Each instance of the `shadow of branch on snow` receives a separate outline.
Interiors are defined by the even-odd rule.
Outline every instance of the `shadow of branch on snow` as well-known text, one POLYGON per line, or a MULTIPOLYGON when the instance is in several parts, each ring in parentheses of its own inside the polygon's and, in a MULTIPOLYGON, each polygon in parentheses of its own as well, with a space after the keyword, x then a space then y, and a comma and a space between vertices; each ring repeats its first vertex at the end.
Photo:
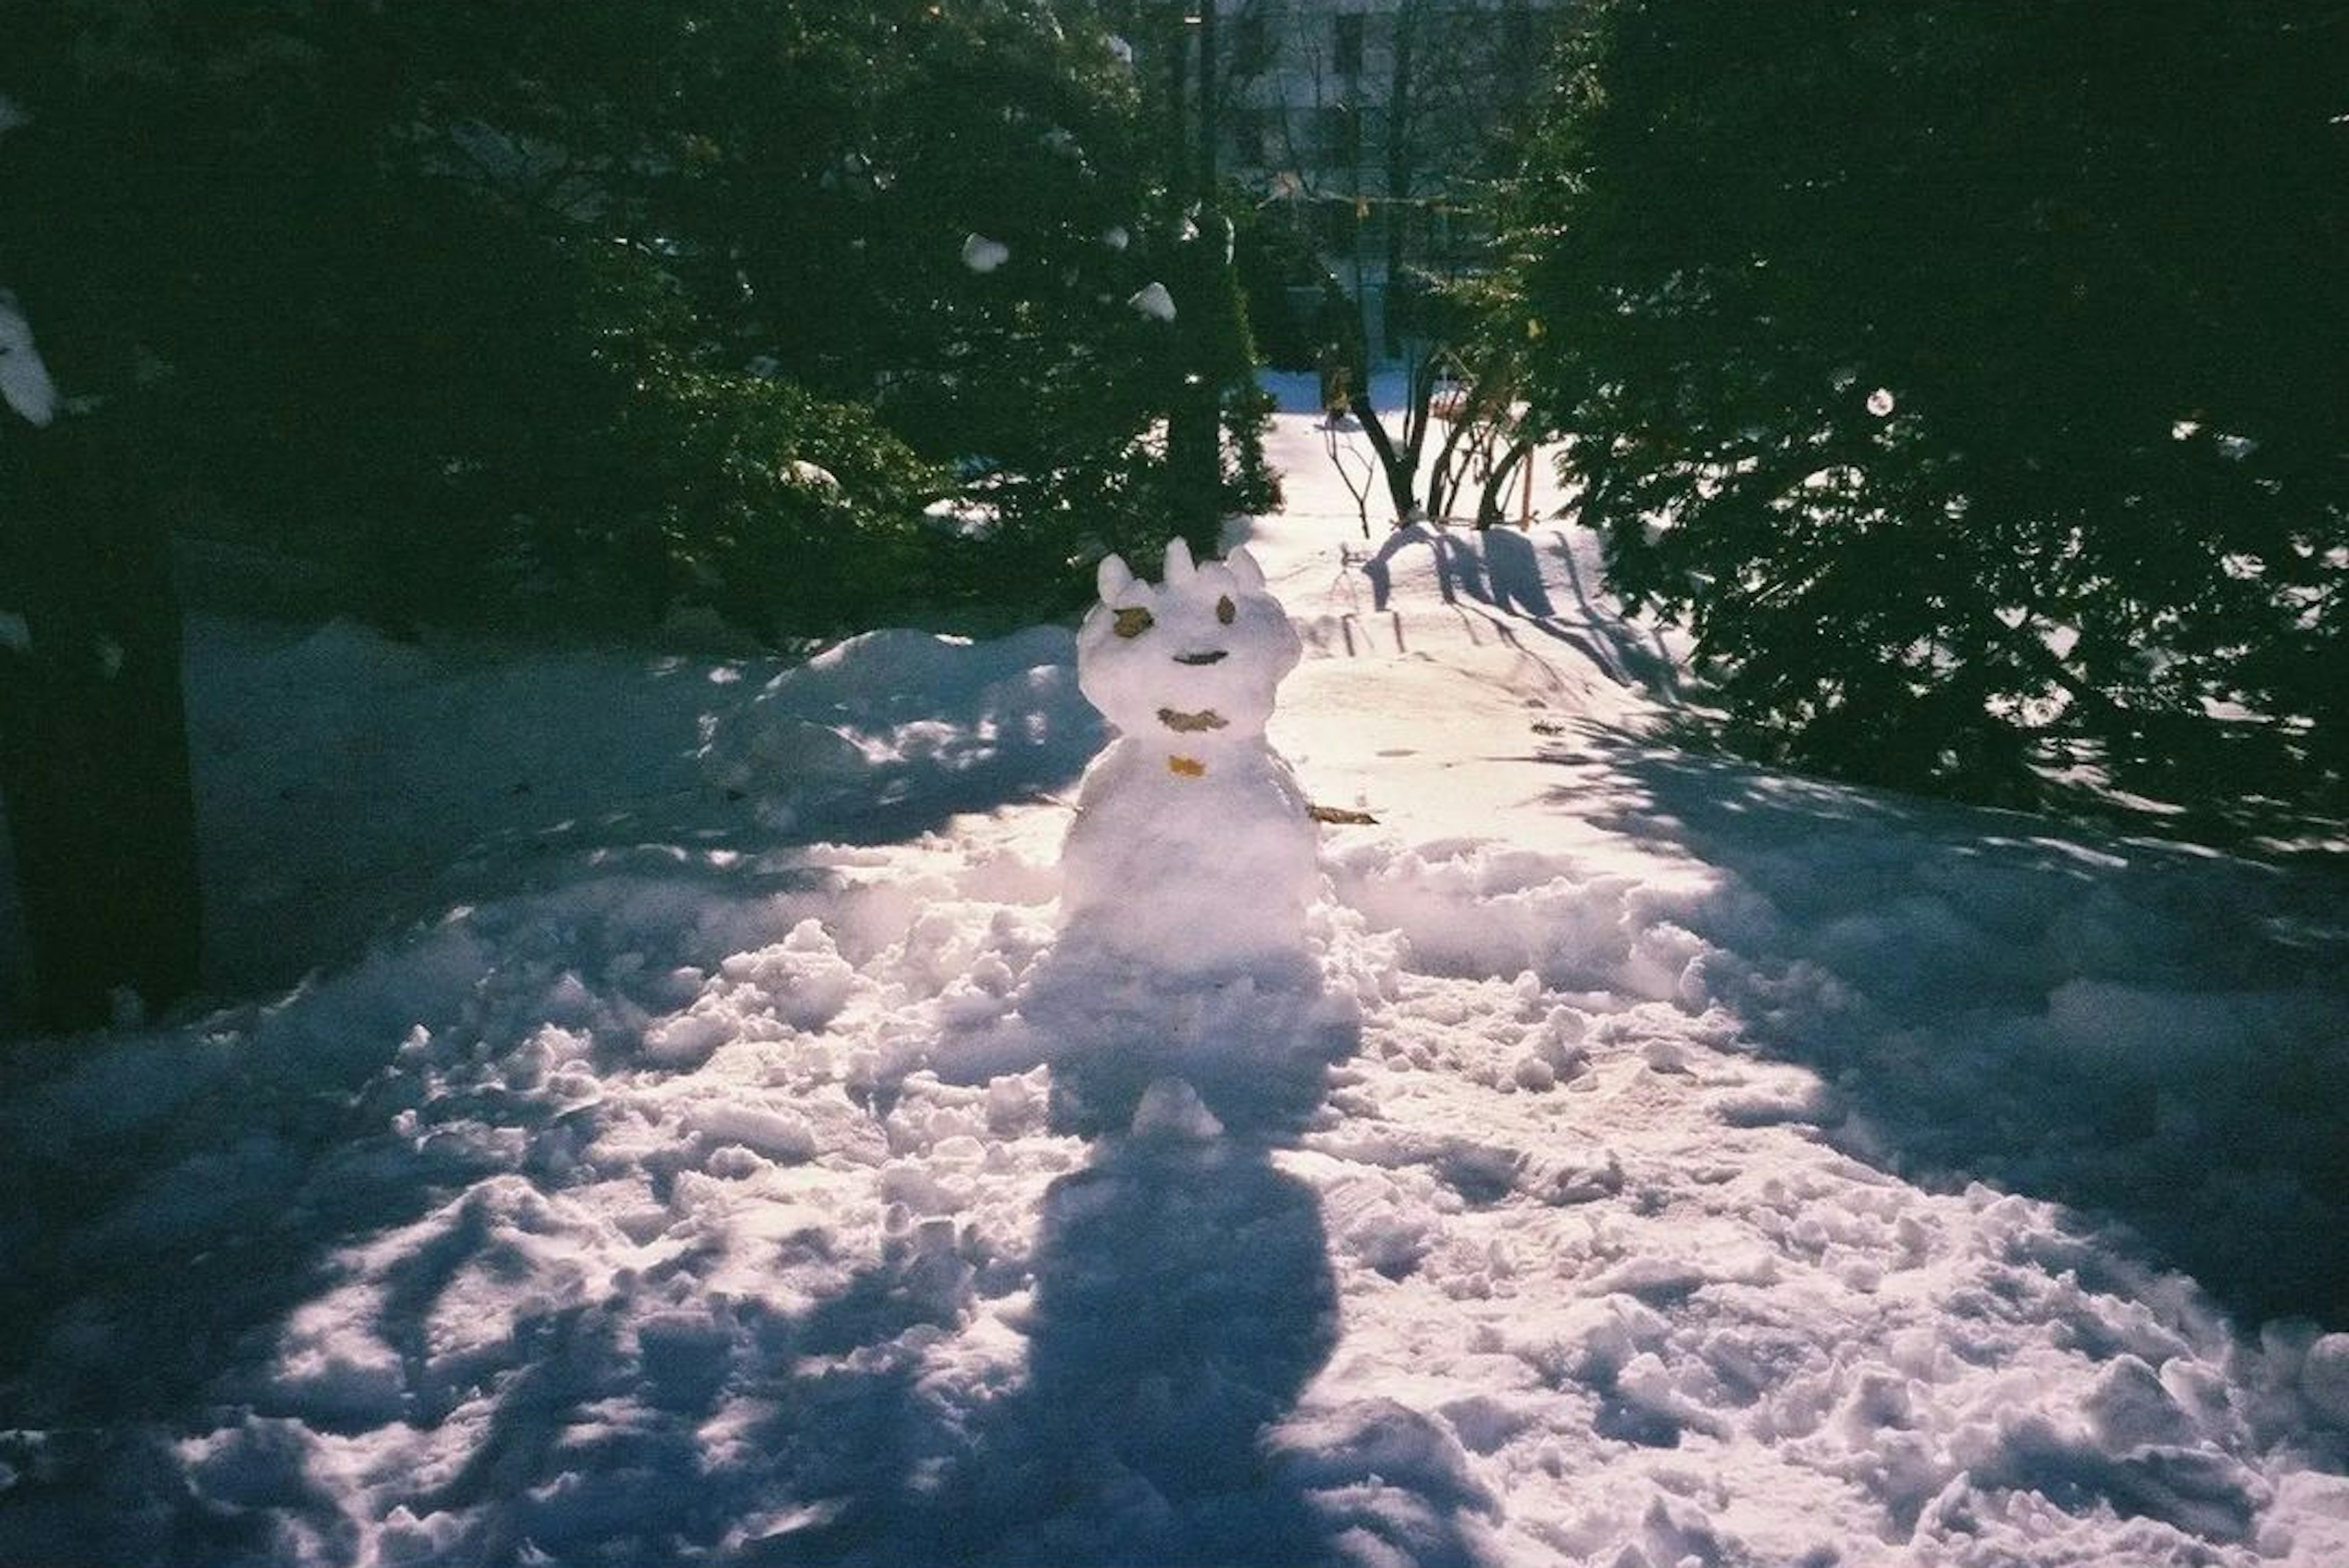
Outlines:
POLYGON ((1440 602, 1462 614, 1473 643, 1490 634, 1535 657, 1516 631, 1522 627, 1570 649, 1616 684, 1640 690, 1669 708, 1682 703, 1677 664, 1653 633, 1627 619, 1620 610, 1596 603, 1587 591, 1569 541, 1550 529, 1547 552, 1532 536, 1515 528, 1500 527, 1467 532, 1417 522, 1392 531, 1376 553, 1360 566, 1371 585, 1373 613, 1388 612, 1393 594, 1393 561, 1405 550, 1425 545, 1432 554, 1440 602), (1576 599, 1570 613, 1561 612, 1551 596, 1541 559, 1546 552, 1561 561, 1576 599), (1478 621, 1490 630, 1480 634, 1478 621))

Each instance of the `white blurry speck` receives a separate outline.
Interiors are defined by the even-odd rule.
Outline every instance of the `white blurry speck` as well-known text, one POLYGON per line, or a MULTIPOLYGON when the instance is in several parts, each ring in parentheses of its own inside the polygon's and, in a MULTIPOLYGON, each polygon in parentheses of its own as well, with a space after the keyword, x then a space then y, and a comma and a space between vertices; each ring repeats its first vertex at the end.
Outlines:
POLYGON ((59 394, 36 346, 30 324, 21 313, 16 296, 7 289, 0 289, 0 397, 11 409, 34 426, 45 428, 54 420, 60 406, 59 394))
POLYGON ((127 655, 121 645, 110 638, 99 639, 96 650, 100 668, 105 678, 111 680, 121 671, 127 655))
POLYGON ((1130 235, 1127 230, 1121 225, 1106 230, 1101 236, 1102 242, 1112 250, 1121 252, 1126 250, 1130 243, 1130 235))
POLYGON ((2217 438, 2216 444, 2221 455, 2230 461, 2242 461, 2258 450, 2259 444, 2256 439, 2240 436, 2229 435, 2217 438))
POLYGON ((30 653, 33 639, 28 623, 22 614, 15 612, 0 611, 0 647, 20 655, 30 653))
POLYGON ((2170 434, 2174 440, 2182 441, 2189 439, 2202 428, 2199 421, 2180 418, 2173 422, 2170 434))
POLYGON ((965 265, 974 272, 984 273, 991 272, 1005 263, 1010 255, 1009 246, 974 232, 967 236, 962 248, 961 258, 965 265))
POLYGON ((1152 282, 1131 296, 1127 302, 1130 307, 1143 315, 1169 323, 1175 319, 1176 308, 1171 295, 1162 283, 1152 282))
POLYGON ((1123 65, 1130 67, 1134 64, 1135 53, 1132 45, 1123 36, 1112 35, 1109 39, 1109 46, 1113 57, 1123 65))
POLYGON ((30 118, 13 98, 4 94, 0 94, 0 136, 28 123, 30 118))
POLYGON ((1889 389, 1879 387, 1872 391, 1868 397, 1866 406, 1870 414, 1879 418, 1889 417, 1896 406, 1896 398, 1889 389))

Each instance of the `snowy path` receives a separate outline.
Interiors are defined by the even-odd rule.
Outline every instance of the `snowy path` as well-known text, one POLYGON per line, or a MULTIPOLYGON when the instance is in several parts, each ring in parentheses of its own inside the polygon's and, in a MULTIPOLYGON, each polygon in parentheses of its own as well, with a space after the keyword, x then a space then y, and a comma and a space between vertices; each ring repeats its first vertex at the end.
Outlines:
POLYGON ((1146 1095, 1130 1132, 1081 1136, 1069 1093, 1105 1081, 1046 1008, 1062 801, 1098 740, 1057 629, 975 646, 885 633, 802 669, 554 655, 516 664, 396 650, 340 630, 285 648, 221 638, 195 722, 222 775, 210 829, 240 847, 216 881, 312 955, 357 950, 284 997, 105 1047, 72 1072, 0 1100, 0 1563, 1217 1563, 1933 1565, 2349 1563, 2349 1244, 2339 1109, 2349 1097, 2349 945, 2337 882, 1768 774, 1673 746, 1670 651, 1599 601, 1587 539, 1398 533, 1369 558, 1307 427, 1281 421, 1292 511, 1252 531, 1309 648, 1271 731, 1319 800, 1380 819, 1325 830, 1319 1001, 1158 990, 1086 997, 1141 1036, 1161 1016, 1222 1045, 1190 1073, 1205 1100, 1146 1095), (312 922, 363 885, 413 925, 388 938, 312 922), (349 852, 281 834, 355 821, 349 852))

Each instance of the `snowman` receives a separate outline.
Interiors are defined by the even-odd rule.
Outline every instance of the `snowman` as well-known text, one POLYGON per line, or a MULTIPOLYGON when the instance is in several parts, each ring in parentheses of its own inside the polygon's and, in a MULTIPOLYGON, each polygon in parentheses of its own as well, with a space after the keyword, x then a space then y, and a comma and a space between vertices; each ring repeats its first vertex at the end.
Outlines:
POLYGON ((1198 976, 1288 970, 1305 952, 1305 916, 1319 887, 1315 827, 1294 774, 1264 736, 1278 683, 1300 660, 1300 640, 1245 548, 1200 564, 1180 539, 1167 545, 1162 583, 1143 582, 1115 555, 1098 567, 1099 601, 1078 633, 1079 687, 1119 732, 1085 774, 1063 853, 1063 940, 1161 974, 1198 976))

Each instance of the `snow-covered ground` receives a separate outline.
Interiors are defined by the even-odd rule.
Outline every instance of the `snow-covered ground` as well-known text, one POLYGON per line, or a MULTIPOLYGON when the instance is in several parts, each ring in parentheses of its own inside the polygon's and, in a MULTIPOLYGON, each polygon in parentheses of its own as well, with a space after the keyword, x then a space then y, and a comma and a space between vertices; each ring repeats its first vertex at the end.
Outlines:
POLYGON ((2349 1565, 2349 944, 2340 881, 1751 769, 1694 746, 1671 645, 1610 609, 1580 533, 1360 529, 1309 417, 1283 415, 1272 438, 1290 509, 1240 527, 1306 644, 1269 732, 1316 801, 1377 819, 1326 827, 1303 989, 1172 979, 1125 985, 1066 956, 1053 902, 1076 777, 1102 742, 1061 627, 983 644, 875 633, 808 664, 495 650, 202 621, 190 651, 216 971, 240 1000, 176 1026, 57 1047, 74 1065, 0 1092, 0 1563, 852 1563, 1741 1565, 2349 1565))

